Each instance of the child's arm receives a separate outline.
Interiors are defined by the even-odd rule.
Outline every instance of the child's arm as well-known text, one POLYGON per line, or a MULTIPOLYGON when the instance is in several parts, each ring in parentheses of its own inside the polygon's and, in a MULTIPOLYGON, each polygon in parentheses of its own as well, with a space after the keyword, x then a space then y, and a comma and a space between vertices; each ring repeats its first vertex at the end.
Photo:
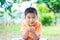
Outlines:
POLYGON ((32 27, 31 26, 31 31, 33 36, 35 40, 39 40, 42 32, 42 24, 40 23, 35 29, 32 27))
POLYGON ((30 32, 31 31, 34 38, 34 40, 39 40, 39 36, 40 38, 39 34, 38 36, 34 28, 32 26, 31 28, 30 32))
POLYGON ((28 36, 29 32, 26 30, 23 34, 23 39, 26 40, 28 36))
POLYGON ((29 37, 28 36, 30 30, 29 26, 28 28, 27 26, 23 33, 23 39, 25 40, 29 37))

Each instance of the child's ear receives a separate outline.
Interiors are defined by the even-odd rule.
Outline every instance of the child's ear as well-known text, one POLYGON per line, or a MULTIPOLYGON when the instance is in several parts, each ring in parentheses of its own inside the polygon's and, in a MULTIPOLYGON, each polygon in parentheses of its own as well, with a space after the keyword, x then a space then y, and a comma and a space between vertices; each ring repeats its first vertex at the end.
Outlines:
POLYGON ((26 17, 27 16, 23 17, 26 18, 26 17))
POLYGON ((38 16, 35 17, 38 19, 38 16))
POLYGON ((38 20, 38 16, 36 16, 37 21, 38 20))

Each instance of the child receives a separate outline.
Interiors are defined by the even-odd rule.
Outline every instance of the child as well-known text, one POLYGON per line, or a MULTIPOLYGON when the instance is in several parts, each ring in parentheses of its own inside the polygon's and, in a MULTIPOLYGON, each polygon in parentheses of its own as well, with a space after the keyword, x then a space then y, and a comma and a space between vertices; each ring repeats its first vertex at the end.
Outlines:
POLYGON ((24 40, 39 40, 40 39, 41 31, 41 27, 42 27, 41 23, 38 22, 37 19, 38 18, 36 9, 32 7, 30 7, 26 9, 25 12, 25 20, 22 24, 22 35, 24 40))

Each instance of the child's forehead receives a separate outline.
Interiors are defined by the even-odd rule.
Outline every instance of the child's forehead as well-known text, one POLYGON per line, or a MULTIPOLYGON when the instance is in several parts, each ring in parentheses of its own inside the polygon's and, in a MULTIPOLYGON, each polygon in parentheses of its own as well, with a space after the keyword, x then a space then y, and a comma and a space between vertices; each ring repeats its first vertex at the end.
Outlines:
POLYGON ((31 15, 35 16, 34 15, 38 16, 34 13, 28 13, 25 15, 30 15, 33 16, 31 15))

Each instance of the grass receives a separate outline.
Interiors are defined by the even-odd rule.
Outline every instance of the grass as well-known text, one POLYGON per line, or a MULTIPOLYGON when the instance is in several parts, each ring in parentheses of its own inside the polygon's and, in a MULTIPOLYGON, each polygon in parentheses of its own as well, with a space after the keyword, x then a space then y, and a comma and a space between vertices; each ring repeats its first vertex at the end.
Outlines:
POLYGON ((56 36, 60 36, 60 27, 58 26, 46 26, 48 27, 44 26, 42 28, 42 35, 45 36, 51 36, 49 37, 56 36))
MULTIPOLYGON (((56 36, 60 36, 60 27, 58 26, 43 26, 42 29, 42 36, 51 36, 49 37, 56 36)), ((13 23, 5 25, 1 26, 0 24, 0 32, 14 32, 19 33, 21 28, 20 24, 16 24, 13 23)))
POLYGON ((0 32, 20 32, 21 27, 20 24, 16 24, 12 23, 11 24, 7 24, 7 25, 0 26, 0 32))

